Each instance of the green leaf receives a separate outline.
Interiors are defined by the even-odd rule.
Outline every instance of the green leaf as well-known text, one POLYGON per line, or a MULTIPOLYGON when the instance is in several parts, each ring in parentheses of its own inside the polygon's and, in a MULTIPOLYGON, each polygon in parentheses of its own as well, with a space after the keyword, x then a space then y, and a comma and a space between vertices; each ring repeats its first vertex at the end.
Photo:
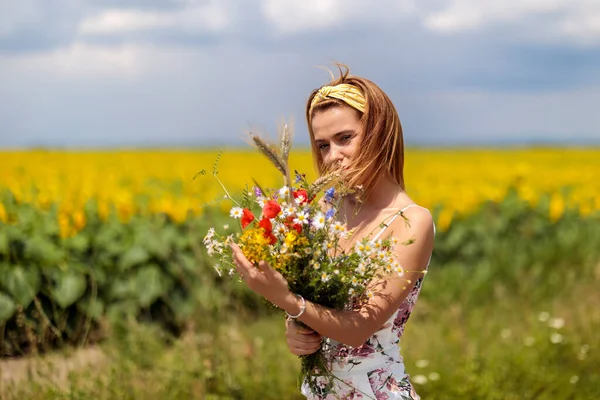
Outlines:
POLYGON ((67 308, 78 300, 83 294, 86 288, 86 278, 82 275, 69 271, 58 275, 56 287, 54 289, 54 299, 60 307, 67 308))
POLYGON ((2 285, 6 290, 23 308, 27 307, 39 291, 41 282, 39 269, 33 267, 26 269, 20 266, 8 267, 3 276, 3 280, 2 285))
POLYGON ((109 288, 108 297, 111 299, 124 299, 133 296, 135 292, 135 283, 133 279, 127 276, 122 276, 111 281, 109 288))
POLYGON ((103 301, 99 298, 91 299, 89 297, 77 303, 77 307, 82 311, 89 317, 96 319, 100 319, 105 311, 105 305, 103 301))
POLYGON ((120 263, 120 267, 124 270, 128 269, 135 265, 142 264, 148 261, 150 257, 148 252, 144 248, 140 246, 133 246, 125 253, 121 259, 120 263))
POLYGON ((0 293, 0 324, 2 324, 12 317, 16 309, 16 305, 12 299, 7 295, 1 292, 0 293))
POLYGON ((8 233, 4 230, 2 226, 0 224, 0 255, 8 255, 9 249, 9 240, 8 233))
POLYGON ((135 280, 136 284, 136 290, 138 294, 139 302, 142 307, 148 307, 158 298, 166 293, 172 283, 168 276, 163 273, 157 265, 149 265, 140 269, 138 272, 135 280))

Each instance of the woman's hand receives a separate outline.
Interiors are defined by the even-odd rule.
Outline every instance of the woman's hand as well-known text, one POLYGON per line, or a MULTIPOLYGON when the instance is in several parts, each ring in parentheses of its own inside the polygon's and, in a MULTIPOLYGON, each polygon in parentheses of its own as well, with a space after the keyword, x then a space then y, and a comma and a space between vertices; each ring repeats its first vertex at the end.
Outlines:
POLYGON ((259 262, 259 268, 255 267, 246 257, 241 250, 236 244, 232 243, 230 246, 233 252, 233 258, 236 265, 236 268, 242 279, 252 291, 264 297, 275 305, 283 309, 289 308, 290 304, 298 303, 294 296, 288 288, 288 283, 284 277, 277 271, 272 268, 267 262, 263 261, 259 262))
POLYGON ((288 318, 286 321, 286 336, 288 347, 291 353, 298 356, 311 354, 316 352, 321 346, 321 336, 315 332, 299 325, 292 319, 288 318))

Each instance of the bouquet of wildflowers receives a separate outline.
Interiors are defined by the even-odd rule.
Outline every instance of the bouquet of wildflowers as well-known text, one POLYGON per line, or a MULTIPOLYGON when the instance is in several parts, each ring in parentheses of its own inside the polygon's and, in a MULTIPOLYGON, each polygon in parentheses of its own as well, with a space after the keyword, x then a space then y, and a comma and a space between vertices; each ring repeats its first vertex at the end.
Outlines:
MULTIPOLYGON (((221 275, 224 270, 231 275, 236 275, 231 248, 227 245, 232 241, 238 244, 249 261, 255 264, 264 259, 285 277, 291 291, 317 304, 339 310, 353 308, 373 295, 367 284, 378 276, 398 274, 403 275, 404 271, 392 255, 392 249, 397 243, 395 238, 372 241, 365 239, 357 242, 351 251, 343 251, 339 245, 341 239, 348 239, 352 233, 347 231, 344 223, 335 218, 342 195, 349 192, 341 182, 339 170, 318 178, 312 185, 307 181, 304 175, 296 171, 294 183, 290 182, 287 160, 290 148, 289 131, 286 125, 282 131, 280 151, 255 135, 251 137, 261 153, 268 157, 284 177, 284 186, 277 188, 265 189, 256 184, 252 190, 245 190, 240 203, 227 195, 236 204, 230 211, 230 216, 238 221, 240 230, 232 234, 219 233, 215 228, 210 228, 204 240, 209 255, 218 258, 217 270, 221 275), (321 195, 321 201, 316 200, 321 195)), ((335 378, 329 371, 323 348, 314 354, 302 356, 301 383, 306 378, 312 389, 316 389, 315 377, 324 375, 335 378)))

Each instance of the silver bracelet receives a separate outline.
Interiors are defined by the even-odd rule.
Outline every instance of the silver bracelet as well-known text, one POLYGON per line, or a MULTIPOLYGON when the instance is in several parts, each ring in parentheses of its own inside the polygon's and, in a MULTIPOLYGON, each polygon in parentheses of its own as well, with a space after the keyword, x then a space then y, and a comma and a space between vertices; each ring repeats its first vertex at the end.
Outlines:
POLYGON ((304 313, 306 308, 306 304, 305 300, 301 295, 297 294, 295 294, 296 296, 300 298, 301 302, 300 311, 297 315, 292 315, 290 314, 286 311, 287 316, 293 319, 299 318, 304 313))

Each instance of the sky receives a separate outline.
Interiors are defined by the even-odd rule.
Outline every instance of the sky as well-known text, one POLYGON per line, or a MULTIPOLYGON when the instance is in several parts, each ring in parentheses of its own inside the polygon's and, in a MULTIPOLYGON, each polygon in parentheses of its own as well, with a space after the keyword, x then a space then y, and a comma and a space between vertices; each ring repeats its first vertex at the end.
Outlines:
POLYGON ((425 146, 543 144, 563 145, 600 144, 600 0, 233 0, 0 0, 0 148, 45 147, 74 148, 137 147, 246 146, 245 132, 251 131, 273 136, 283 119, 293 120, 296 145, 308 144, 304 107, 310 91, 328 82, 331 76, 322 66, 335 70, 334 62, 346 63, 353 73, 373 80, 390 96, 399 113, 406 143, 425 146))

